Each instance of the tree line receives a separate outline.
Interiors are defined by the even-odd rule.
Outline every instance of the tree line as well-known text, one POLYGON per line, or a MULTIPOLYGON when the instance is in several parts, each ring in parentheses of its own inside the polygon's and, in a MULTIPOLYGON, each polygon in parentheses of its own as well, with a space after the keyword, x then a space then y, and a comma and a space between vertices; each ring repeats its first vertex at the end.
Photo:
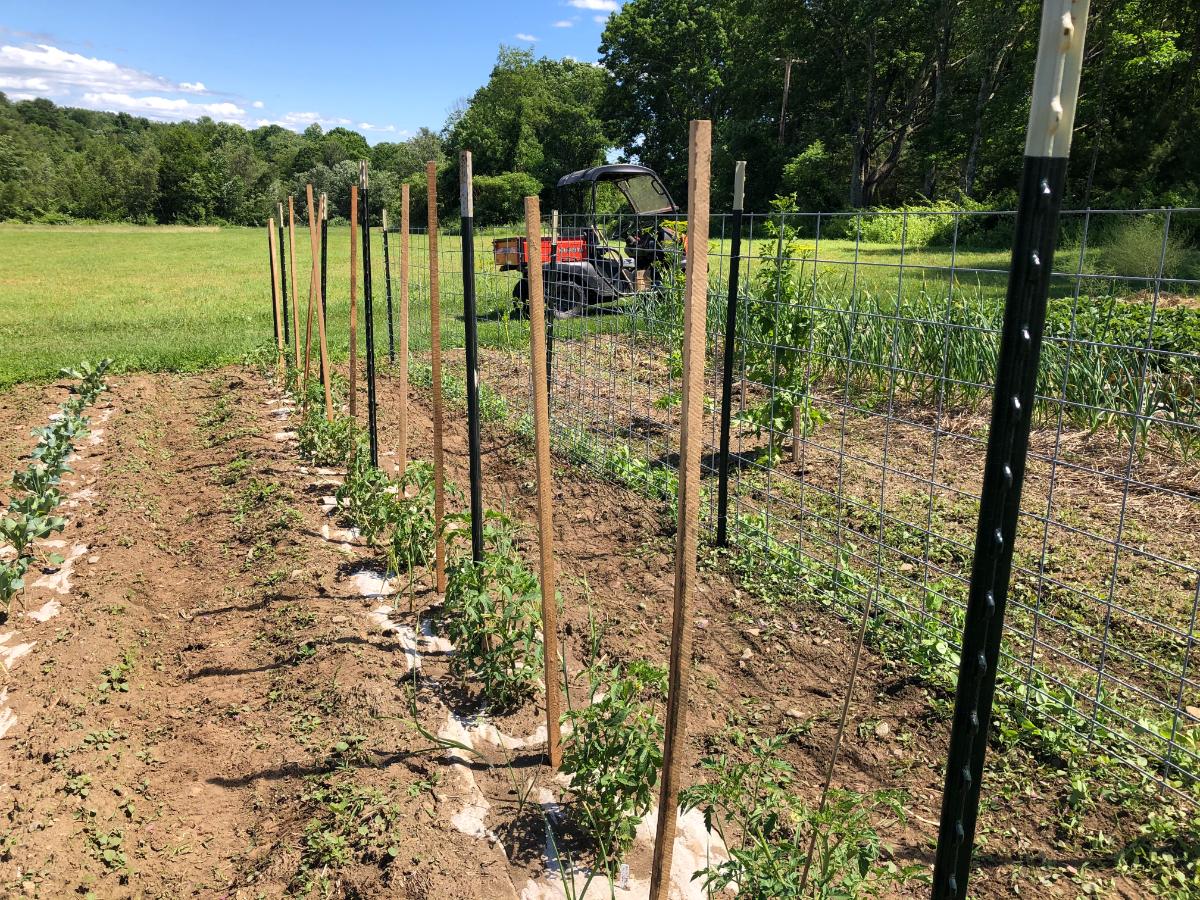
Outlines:
MULTIPOLYGON (((692 117, 713 119, 715 191, 728 192, 734 159, 749 161, 748 208, 763 209, 776 194, 794 194, 800 208, 826 210, 916 204, 1011 206, 1015 198, 1040 17, 1039 0, 708 0, 629 0, 608 21, 601 38, 599 64, 536 57, 531 51, 502 47, 488 81, 453 112, 438 133, 424 127, 409 140, 371 145, 352 129, 311 126, 300 134, 275 125, 252 129, 208 119, 167 125, 134 116, 60 107, 45 99, 11 102, 0 92, 0 219, 55 222, 81 219, 149 223, 261 223, 282 197, 302 194, 305 182, 330 194, 331 215, 345 217, 359 159, 371 161, 373 206, 396 205, 401 184, 413 185, 415 222, 423 222, 425 162, 439 162, 439 193, 448 216, 456 209, 456 151, 471 148, 477 175, 476 217, 484 224, 518 219, 522 195, 538 191, 550 202, 560 175, 610 159, 640 161, 659 170, 676 196, 684 195, 687 124, 692 117)), ((1200 2, 1194 0, 1093 0, 1067 203, 1111 207, 1200 204, 1200 2)))

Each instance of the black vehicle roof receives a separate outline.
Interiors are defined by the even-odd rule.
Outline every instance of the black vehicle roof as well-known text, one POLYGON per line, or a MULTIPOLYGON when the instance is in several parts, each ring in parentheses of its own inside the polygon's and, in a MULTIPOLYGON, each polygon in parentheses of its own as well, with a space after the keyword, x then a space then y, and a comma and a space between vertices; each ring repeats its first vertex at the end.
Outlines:
POLYGON ((650 175, 659 181, 657 174, 650 168, 634 164, 611 164, 594 167, 573 172, 560 178, 557 184, 559 188, 580 183, 591 183, 599 181, 615 181, 637 175, 650 175))

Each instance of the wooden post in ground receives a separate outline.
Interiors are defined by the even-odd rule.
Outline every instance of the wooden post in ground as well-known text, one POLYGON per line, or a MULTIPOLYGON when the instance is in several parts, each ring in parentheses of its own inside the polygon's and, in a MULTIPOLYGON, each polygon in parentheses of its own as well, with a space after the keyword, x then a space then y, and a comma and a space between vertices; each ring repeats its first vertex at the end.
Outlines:
POLYGON ((444 594, 446 587, 446 549, 443 531, 445 510, 443 462, 443 417, 441 371, 440 302, 438 244, 437 236, 438 224, 436 185, 437 167, 435 162, 429 161, 426 168, 427 182, 427 241, 429 265, 429 287, 430 301, 433 428, 433 453, 435 488, 435 529, 438 536, 435 554, 435 586, 438 594, 444 594))
POLYGON ((542 626, 544 646, 544 675, 546 687, 547 750, 551 768, 557 771, 561 763, 560 732, 561 707, 556 596, 554 561, 553 507, 548 409, 544 290, 542 273, 540 205, 537 196, 525 197, 526 236, 528 251, 529 309, 531 367, 535 440, 542 607, 542 626))
POLYGON ((284 345, 282 327, 282 305, 279 287, 280 282, 278 253, 276 241, 276 230, 275 219, 271 217, 268 224, 268 234, 271 247, 270 259, 272 284, 272 293, 277 353, 277 368, 282 372, 284 365, 284 345))
POLYGON ((691 602, 696 580, 697 544, 699 516, 700 460, 703 439, 705 338, 708 275, 709 189, 711 158, 711 121, 690 122, 687 212, 688 220, 688 253, 685 295, 680 456, 675 581, 665 741, 656 838, 650 889, 650 900, 668 900, 686 738, 688 687, 692 658, 693 627, 691 602))
POLYGON ((307 203, 308 225, 310 233, 310 252, 312 263, 310 270, 310 280, 304 344, 303 389, 303 403, 306 408, 308 398, 308 388, 310 380, 310 366, 315 297, 319 288, 319 278, 317 234, 319 229, 319 223, 314 217, 316 212, 313 201, 312 184, 307 184, 307 203))
POLYGON ((291 289, 291 318, 293 323, 292 336, 294 364, 298 370, 300 365, 298 299, 296 288, 295 218, 294 203, 293 197, 289 196, 288 210, 289 214, 289 226, 288 224, 291 289))
MULTIPOLYGON (((332 422, 334 417, 332 400, 331 379, 331 370, 329 361, 326 329, 325 300, 324 261, 318 263, 316 250, 318 238, 315 232, 311 237, 314 249, 313 257, 314 274, 320 267, 320 276, 317 280, 317 294, 319 345, 322 377, 327 421, 332 422)), ((326 195, 322 194, 317 218, 323 230, 327 216, 326 195)), ((310 218, 312 222, 313 201, 311 184, 307 196, 310 218)))
POLYGON ((404 473, 407 464, 409 364, 409 301, 410 187, 406 182, 401 188, 400 256, 399 277, 400 281, 399 304, 399 436, 397 450, 397 465, 400 475, 404 473))
POLYGON ((356 418, 357 354, 357 231, 358 185, 351 185, 350 211, 350 284, 349 343, 349 416, 356 418))

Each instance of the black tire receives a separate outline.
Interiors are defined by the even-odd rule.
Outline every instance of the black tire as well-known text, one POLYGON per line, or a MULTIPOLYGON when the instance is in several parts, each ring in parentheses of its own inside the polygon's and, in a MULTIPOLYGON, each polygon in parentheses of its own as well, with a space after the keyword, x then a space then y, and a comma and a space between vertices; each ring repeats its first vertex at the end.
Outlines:
POLYGON ((579 285, 571 283, 557 285, 555 292, 552 311, 554 318, 559 319, 567 319, 577 317, 585 311, 586 302, 583 290, 579 285))

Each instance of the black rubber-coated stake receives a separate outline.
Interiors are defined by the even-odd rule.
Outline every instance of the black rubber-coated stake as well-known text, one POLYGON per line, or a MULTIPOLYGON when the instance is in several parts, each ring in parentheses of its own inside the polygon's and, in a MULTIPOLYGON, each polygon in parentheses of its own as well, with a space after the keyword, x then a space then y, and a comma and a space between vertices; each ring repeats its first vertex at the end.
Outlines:
POLYGON ((727 524, 728 500, 729 456, 733 370, 735 355, 737 312, 741 250, 741 234, 744 200, 745 161, 738 161, 735 166, 734 194, 731 224, 732 235, 729 279, 723 354, 722 393, 721 401, 716 545, 724 548, 728 544, 727 524))
POLYGON ((964 900, 967 891, 996 679, 1046 311, 1082 58, 1089 0, 1045 0, 1042 22, 992 411, 939 830, 932 891, 933 900, 964 900))
POLYGON ((465 330, 467 381, 466 390, 467 396, 472 556, 475 562, 483 561, 483 512, 481 482, 481 439, 478 391, 478 347, 474 261, 472 175, 472 159, 470 151, 460 151, 460 189, 463 295, 465 330))
MULTIPOLYGON (((320 235, 321 247, 320 252, 321 256, 320 271, 321 293, 321 308, 320 312, 328 330, 327 307, 327 236, 328 222, 327 195, 321 194, 321 230, 320 235)), ((325 379, 324 364, 324 359, 322 358, 320 368, 322 383, 325 379)))
POLYGON ((284 225, 283 212, 283 206, 281 202, 278 207, 280 225, 278 237, 281 280, 283 321, 283 332, 285 348, 290 341, 288 302, 287 273, 287 260, 285 238, 286 229, 284 225))
POLYGON ((328 204, 327 195, 322 196, 321 241, 321 284, 322 314, 327 319, 327 292, 326 288, 327 282, 327 241, 328 219, 328 204))
POLYGON ((277 340, 276 336, 279 328, 278 315, 278 311, 276 305, 276 300, 277 288, 275 282, 275 273, 274 254, 272 246, 272 238, 270 229, 267 229, 269 270, 271 273, 272 325, 271 338, 273 343, 277 340))
POLYGON ((389 363, 394 365, 396 359, 395 350, 393 312, 392 286, 391 279, 388 234, 387 213, 385 208, 382 213, 382 233, 385 279, 385 286, 388 338, 389 363))
MULTIPOLYGON (((554 325, 553 300, 557 295, 553 285, 547 294, 551 299, 551 310, 545 317, 546 327, 546 370, 548 407, 552 400, 554 325)), ((558 210, 552 210, 551 219, 551 231, 549 261, 552 281, 555 281, 558 246, 559 216, 558 210)))
POLYGON ((370 462, 373 467, 378 467, 377 402, 376 398, 374 322, 372 296, 372 277, 371 268, 367 162, 360 161, 359 187, 363 276, 366 352, 366 372, 368 399, 368 429, 370 462))

